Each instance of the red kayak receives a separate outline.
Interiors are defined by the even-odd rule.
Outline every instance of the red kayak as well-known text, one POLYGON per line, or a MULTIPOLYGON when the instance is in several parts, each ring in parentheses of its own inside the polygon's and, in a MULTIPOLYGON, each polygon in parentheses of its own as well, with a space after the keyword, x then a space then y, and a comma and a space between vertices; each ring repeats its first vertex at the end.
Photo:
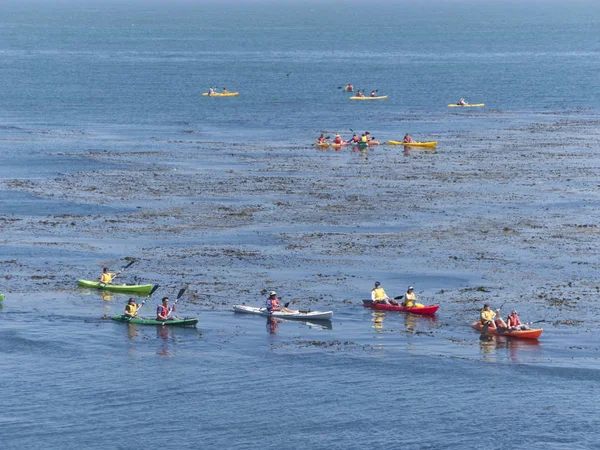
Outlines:
MULTIPOLYGON (((487 328, 486 334, 502 336, 508 336, 517 338, 530 339, 538 339, 541 335, 544 329, 517 330, 511 330, 503 329, 499 330, 490 328, 487 328)), ((481 332, 483 327, 480 321, 472 322, 472 328, 481 332)))
POLYGON ((439 307, 439 305, 431 305, 420 307, 407 307, 400 305, 388 305, 384 303, 376 302, 371 301, 373 300, 363 300, 363 306, 369 308, 379 310, 399 311, 404 312, 409 312, 414 314, 427 315, 431 315, 435 314, 439 307))

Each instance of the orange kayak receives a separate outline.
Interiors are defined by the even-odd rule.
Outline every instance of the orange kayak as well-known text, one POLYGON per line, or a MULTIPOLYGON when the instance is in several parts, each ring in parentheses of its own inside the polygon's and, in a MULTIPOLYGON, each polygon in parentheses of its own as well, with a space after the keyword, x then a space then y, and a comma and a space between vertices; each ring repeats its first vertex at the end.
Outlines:
POLYGON ((342 148, 340 147, 348 145, 348 141, 342 141, 344 142, 337 144, 339 143, 333 143, 332 142, 331 147, 336 148, 342 148))
MULTIPOLYGON (((537 339, 542 335, 543 329, 518 330, 496 329, 488 328, 486 333, 492 335, 504 336, 508 336, 517 338, 530 339, 537 339)), ((472 328, 481 332, 483 327, 480 321, 472 322, 472 328)))

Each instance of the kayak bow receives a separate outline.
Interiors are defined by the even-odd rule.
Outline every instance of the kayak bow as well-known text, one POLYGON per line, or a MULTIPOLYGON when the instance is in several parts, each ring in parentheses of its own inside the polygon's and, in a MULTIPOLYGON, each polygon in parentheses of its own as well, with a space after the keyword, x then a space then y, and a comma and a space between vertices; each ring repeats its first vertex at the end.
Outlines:
POLYGON ((384 303, 374 302, 371 300, 363 300, 363 306, 369 308, 379 310, 384 310, 406 312, 422 315, 431 315, 435 314, 439 307, 439 305, 429 305, 421 307, 407 307, 400 305, 388 305, 384 303))
POLYGON ((331 320, 333 313, 332 311, 306 311, 296 310, 289 312, 279 311, 269 312, 264 308, 260 308, 243 305, 234 305, 233 308, 235 312, 261 315, 268 317, 273 317, 289 319, 316 320, 331 320))
POLYGON ((152 290, 152 284, 140 285, 116 285, 86 280, 78 280, 78 284, 80 287, 101 289, 109 291, 137 294, 146 295, 152 290))

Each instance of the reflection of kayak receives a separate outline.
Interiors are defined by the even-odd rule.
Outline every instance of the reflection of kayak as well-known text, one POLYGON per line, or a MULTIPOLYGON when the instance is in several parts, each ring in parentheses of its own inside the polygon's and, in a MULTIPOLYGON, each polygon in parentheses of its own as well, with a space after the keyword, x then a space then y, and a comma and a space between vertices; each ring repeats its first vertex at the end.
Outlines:
POLYGON ((289 312, 275 311, 270 313, 264 308, 259 308, 242 305, 234 305, 233 308, 235 312, 243 313, 256 314, 269 317, 292 319, 315 320, 330 320, 333 315, 333 311, 327 311, 323 312, 319 311, 309 311, 297 310, 289 312))
POLYGON ((152 289, 152 284, 142 285, 122 285, 106 284, 98 282, 85 280, 78 280, 78 285, 82 287, 90 288, 94 288, 117 292, 129 293, 133 293, 145 295, 149 293, 152 289))
POLYGON ((388 140, 388 145, 401 145, 415 147, 434 147, 437 145, 437 141, 425 142, 413 142, 407 143, 400 141, 396 141, 388 140))
POLYGON ((119 315, 111 317, 112 320, 127 323, 147 325, 175 326, 194 326, 198 323, 199 319, 195 318, 171 319, 164 321, 159 321, 152 318, 136 317, 130 318, 124 315, 119 315))
POLYGON ((454 104, 448 104, 448 107, 482 107, 485 105, 482 103, 480 104, 468 104, 464 105, 454 104))
POLYGON ((414 314, 429 315, 435 314, 439 307, 439 305, 429 305, 421 307, 407 307, 400 305, 388 305, 384 303, 374 302, 371 300, 363 300, 363 306, 373 309, 380 310, 398 311, 405 312, 409 312, 414 314))
POLYGON ((215 93, 211 94, 207 93, 202 93, 202 96, 219 97, 229 97, 238 96, 239 94, 239 92, 229 92, 227 93, 215 93))
POLYGON ((372 97, 364 96, 358 97, 354 96, 349 98, 351 100, 360 100, 358 101, 367 100, 382 100, 387 99, 388 96, 387 95, 385 96, 380 96, 372 97))
POLYGON ((327 142, 319 143, 318 141, 315 145, 318 147, 327 148, 331 145, 327 142))
MULTIPOLYGON (((500 331, 496 329, 488 328, 486 334, 502 336, 508 336, 517 338, 530 339, 538 339, 541 335, 544 329, 517 330, 512 330, 500 331)), ((482 331, 483 326, 480 321, 476 321, 471 325, 475 330, 482 331)))

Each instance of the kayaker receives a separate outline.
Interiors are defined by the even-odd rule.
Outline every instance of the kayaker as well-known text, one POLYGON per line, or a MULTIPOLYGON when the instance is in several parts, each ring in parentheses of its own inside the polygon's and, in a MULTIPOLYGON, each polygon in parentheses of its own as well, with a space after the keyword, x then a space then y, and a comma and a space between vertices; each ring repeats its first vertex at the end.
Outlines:
POLYGON ((222 91, 223 94, 227 94, 228 92, 228 90, 224 87, 222 91))
POLYGON ((381 285, 379 281, 375 281, 375 287, 372 289, 371 296, 372 301, 375 302, 384 303, 389 305, 390 303, 390 299, 385 292, 381 285))
POLYGON ((508 317, 506 323, 507 327, 511 330, 528 330, 531 328, 526 324, 521 323, 520 319, 516 310, 512 310, 510 315, 508 317))
POLYGON ((493 329, 497 329, 498 327, 507 328, 507 326, 503 319, 500 316, 500 311, 498 308, 495 312, 491 310, 489 304, 484 304, 484 307, 480 314, 480 318, 482 325, 490 324, 487 326, 493 329))
POLYGON ((357 97, 364 97, 364 95, 359 91, 357 91, 356 96, 357 97))
POLYGON ((414 287, 410 286, 409 286, 404 296, 403 306, 408 307, 424 307, 424 305, 416 302, 418 296, 414 293, 414 287))
POLYGON ((366 137, 369 142, 372 140, 373 140, 373 139, 368 131, 366 131, 365 134, 366 137))
POLYGON ((356 133, 354 133, 352 137, 351 142, 356 143, 357 143, 361 140, 360 139, 356 133))
POLYGON ((105 267, 104 269, 103 267, 103 272, 100 278, 100 282, 104 284, 110 284, 112 280, 115 276, 115 273, 111 273, 108 271, 109 269, 105 267))
POLYGON ((169 298, 165 296, 162 300, 162 304, 157 307, 157 315, 156 320, 163 321, 169 320, 168 319, 170 314, 175 311, 175 304, 171 307, 169 307, 169 298))
POLYGON ((279 303, 276 292, 275 291, 271 291, 266 301, 266 308, 268 312, 278 311, 280 306, 279 303))
POLYGON ((347 84, 346 88, 345 86, 345 91, 350 92, 354 91, 353 90, 353 88, 352 84, 347 84))
POLYGON ((323 143, 325 142, 325 138, 323 133, 321 133, 321 134, 317 140, 317 143, 323 143))
POLYGON ((361 137, 360 142, 364 144, 368 144, 368 139, 367 135, 363 133, 361 137))
POLYGON ((464 98, 461 98, 458 104, 458 105, 463 106, 467 105, 466 100, 465 102, 464 98))
POLYGON ((412 143, 413 141, 409 134, 407 132, 404 137, 404 143, 412 143))
POLYGON ((334 143, 337 144, 342 144, 342 139, 339 133, 336 133, 334 140, 334 143))
POLYGON ((214 93, 215 95, 215 90, 211 87, 210 86, 208 93, 209 96, 213 95, 214 93))
POLYGON ((125 316, 132 317, 136 317, 138 309, 145 303, 143 301, 142 304, 136 304, 135 299, 131 297, 125 307, 125 316))
POLYGON ((376 95, 376 91, 372 91, 370 95, 370 97, 375 97, 376 95))

